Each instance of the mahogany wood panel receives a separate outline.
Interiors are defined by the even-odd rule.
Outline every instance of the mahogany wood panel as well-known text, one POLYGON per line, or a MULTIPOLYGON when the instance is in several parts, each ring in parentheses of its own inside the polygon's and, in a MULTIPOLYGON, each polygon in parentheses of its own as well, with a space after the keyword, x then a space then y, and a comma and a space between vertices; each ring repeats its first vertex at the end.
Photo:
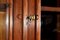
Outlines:
MULTIPOLYGON (((9 10, 10 10, 10 40, 35 40, 36 39, 36 40, 40 40, 39 36, 40 37, 40 25, 38 26, 37 27, 35 26, 35 20, 34 21, 31 21, 31 23, 30 22, 28 22, 28 20, 26 19, 27 18, 27 16, 35 15, 35 0, 23 0, 23 1, 22 0, 14 0, 14 5, 12 6, 13 3, 12 0, 9 0, 9 3, 10 3, 10 9, 9 10), (14 11, 13 11, 13 8, 14 8, 14 11), (27 24, 27 22, 29 23, 27 24), (22 2, 24 2, 22 3, 22 2), (12 13, 12 12, 14 12, 12 13), (13 13, 15 13, 13 14, 13 13), (14 22, 14 24, 13 23, 14 22), (13 25, 15 25, 13 26, 13 25), (35 28, 36 27, 36 29, 35 28), (14 7, 13 7, 14 6, 14 7), (14 18, 14 19, 13 19, 14 18), (37 29, 37 30, 36 30, 37 29)), ((38 3, 39 0, 37 0, 37 4, 39 4, 39 5, 37 5, 37 10, 36 11, 37 11, 37 13, 39 15, 39 17, 41 16, 39 14, 40 14, 40 11, 42 11, 39 9, 40 8, 40 4, 38 3)), ((37 23, 40 22, 40 19, 37 21, 37 23)))
MULTIPOLYGON (((5 12, 3 11, 1 12, 0 10, 0 40, 6 40, 6 10, 5 12)), ((0 5, 2 2, 2 4, 6 3, 6 0, 0 0, 0 5)))
MULTIPOLYGON (((36 35, 35 34, 35 20, 30 21, 32 22, 28 22, 31 24, 28 25, 27 23, 28 27, 28 40, 35 40, 36 35)), ((35 15, 35 9, 36 11, 35 6, 35 0, 29 0, 28 3, 28 14, 29 16, 34 15, 35 15)))
POLYGON ((23 35, 22 30, 23 32, 22 27, 22 20, 23 22, 22 17, 22 0, 14 0, 14 27, 13 31, 14 29, 13 34, 14 38, 13 36, 14 39, 12 40, 22 40, 22 35, 23 37, 22 33, 23 35))
POLYGON ((28 13, 28 0, 23 0, 23 40, 28 40, 28 36, 29 38, 28 33, 28 27, 26 17, 27 19, 28 13))
POLYGON ((6 40, 6 12, 0 12, 0 40, 6 40))
POLYGON ((36 29, 36 40, 41 40, 41 0, 37 0, 37 6, 36 4, 37 8, 36 12, 37 10, 38 20, 36 20, 37 24, 36 29))

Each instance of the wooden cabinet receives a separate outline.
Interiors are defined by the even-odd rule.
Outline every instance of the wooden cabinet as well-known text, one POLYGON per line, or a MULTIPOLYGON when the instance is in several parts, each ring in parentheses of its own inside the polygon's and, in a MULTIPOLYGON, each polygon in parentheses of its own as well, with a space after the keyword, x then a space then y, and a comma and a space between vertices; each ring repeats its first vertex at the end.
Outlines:
MULTIPOLYGON (((3 4, 7 4, 5 5, 5 9, 3 8, 4 11, 0 12, 0 21, 1 23, 0 23, 0 26, 1 28, 0 28, 0 34, 2 35, 0 36, 0 40, 40 40, 40 27, 41 27, 41 23, 40 23, 41 18, 40 17, 41 16, 41 0, 2 0, 0 1, 0 4, 2 4, 0 5, 0 9, 2 6, 1 5, 3 5, 3 4), (36 16, 37 15, 37 16, 36 16), (38 19, 37 19, 38 18, 38 19)), ((4 7, 4 6, 3 6, 4 7)), ((2 10, 2 9, 1 10, 2 10)))
POLYGON ((20 0, 14 0, 14 25, 13 30, 14 28, 12 35, 13 33, 13 39, 11 40, 15 39, 13 40, 36 40, 34 39, 39 40, 40 40, 40 17, 41 13, 40 4, 40 0, 22 0, 24 1, 20 0), (29 19, 26 18, 28 17, 32 17, 30 16, 35 17, 34 20, 32 19, 27 18, 29 19), (39 17, 37 21, 36 18, 37 16, 34 15, 38 15, 39 17), (39 23, 38 24, 38 22, 39 22, 39 23))

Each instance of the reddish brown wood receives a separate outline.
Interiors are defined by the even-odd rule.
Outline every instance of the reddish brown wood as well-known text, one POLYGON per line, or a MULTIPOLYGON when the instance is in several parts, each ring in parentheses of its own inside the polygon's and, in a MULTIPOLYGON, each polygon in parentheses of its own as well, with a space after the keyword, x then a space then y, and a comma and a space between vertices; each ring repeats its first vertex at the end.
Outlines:
POLYGON ((9 5, 8 9, 6 10, 8 10, 9 18, 9 31, 8 34, 9 32, 8 39, 6 40, 12 40, 12 34, 13 22, 13 0, 7 0, 7 2, 9 5))
POLYGON ((60 7, 52 7, 42 6, 41 9, 43 11, 49 11, 56 12, 60 12, 60 7))
POLYGON ((5 13, 7 12, 0 12, 0 40, 5 40, 6 38, 6 21, 5 23, 6 19, 6 14, 5 13))
POLYGON ((22 40, 22 0, 14 0, 14 35, 13 33, 14 37, 14 40, 22 40))
POLYGON ((41 40, 41 0, 37 0, 37 10, 38 20, 36 20, 37 22, 36 33, 36 40, 41 40))
MULTIPOLYGON (((22 40, 23 39, 23 40, 35 40, 35 33, 36 33, 36 40, 40 40, 40 18, 38 19, 38 21, 37 21, 37 27, 36 28, 37 29, 36 32, 35 32, 35 20, 34 21, 31 21, 30 25, 27 24, 27 22, 28 20, 26 19, 29 14, 30 17, 31 15, 35 15, 35 0, 23 0, 23 4, 22 4, 22 0, 14 0, 14 15, 13 14, 12 12, 13 12, 13 6, 12 5, 13 5, 13 1, 11 0, 8 1, 10 3, 10 8, 9 11, 10 11, 10 40, 13 40, 14 39, 14 40, 22 40), (23 10, 22 10, 22 6, 23 6, 23 10), (13 16, 14 16, 14 20, 13 20, 13 16), (14 21, 14 24, 13 24, 13 21, 14 21), (15 26, 13 27, 13 25, 15 26), (28 5, 30 5, 28 6, 28 5), (22 16, 22 15, 24 15, 22 16), (12 28, 14 28, 12 29, 12 28), (38 24, 39 23, 39 24, 38 24), (23 28, 23 29, 22 29, 23 28), (14 34, 13 34, 14 33, 14 34)), ((40 11, 41 11, 39 8, 41 8, 39 4, 40 4, 40 2, 38 2, 39 0, 37 0, 37 3, 38 5, 37 5, 37 14, 38 14, 38 16, 40 17, 41 14, 40 14, 40 11), (39 15, 40 14, 40 15, 39 15)))
MULTIPOLYGON (((2 28, 2 40, 5 40, 6 38, 6 11, 3 15, 3 17, 1 14, 0 16, 2 16, 2 21, 1 21, 3 25, 2 28)), ((1 27, 1 26, 0 25, 0 27, 1 27)))
POLYGON ((23 40, 28 40, 28 36, 29 38, 28 33, 28 27, 26 23, 27 23, 27 20, 26 19, 28 15, 28 0, 23 0, 23 40))
MULTIPOLYGON (((32 21, 28 23, 30 23, 28 26, 28 40, 35 40, 35 20, 32 21)), ((34 15, 35 15, 35 0, 30 0, 28 1, 29 3, 28 2, 29 8, 28 7, 29 10, 28 16, 29 14, 29 16, 34 15)))
MULTIPOLYGON (((0 40, 5 40, 6 38, 6 11, 0 11, 0 40)), ((0 4, 2 4, 6 3, 6 0, 0 0, 0 4)), ((6 9, 5 8, 5 10, 6 10, 6 9)))

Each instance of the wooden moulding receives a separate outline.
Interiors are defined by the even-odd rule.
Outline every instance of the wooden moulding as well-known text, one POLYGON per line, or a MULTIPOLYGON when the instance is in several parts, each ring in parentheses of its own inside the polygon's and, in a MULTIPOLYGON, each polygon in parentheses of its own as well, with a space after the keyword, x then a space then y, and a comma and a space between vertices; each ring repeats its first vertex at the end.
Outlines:
POLYGON ((7 35, 6 40, 12 40, 12 38, 13 34, 12 36, 13 30, 12 32, 13 26, 13 0, 7 0, 7 2, 9 5, 9 6, 6 11, 7 11, 8 19, 7 28, 7 32, 6 37, 7 35))
POLYGON ((37 7, 36 5, 37 9, 36 11, 38 12, 36 13, 38 16, 38 20, 35 21, 37 22, 36 25, 37 23, 36 27, 37 25, 36 30, 36 40, 41 40, 41 0, 37 0, 36 4, 37 2, 37 7))
POLYGON ((42 6, 41 9, 43 11, 51 11, 56 12, 60 12, 60 7, 52 7, 42 6))

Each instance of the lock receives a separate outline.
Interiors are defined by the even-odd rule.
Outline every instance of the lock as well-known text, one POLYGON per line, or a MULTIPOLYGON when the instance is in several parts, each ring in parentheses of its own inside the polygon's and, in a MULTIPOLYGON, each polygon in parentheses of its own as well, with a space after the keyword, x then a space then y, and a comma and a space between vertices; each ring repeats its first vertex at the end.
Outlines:
POLYGON ((34 16, 36 15, 30 15, 32 16, 27 16, 27 19, 31 21, 38 20, 38 15, 34 16))
POLYGON ((27 16, 26 21, 27 21, 26 25, 30 25, 32 21, 38 20, 38 15, 29 15, 31 16, 27 16))

